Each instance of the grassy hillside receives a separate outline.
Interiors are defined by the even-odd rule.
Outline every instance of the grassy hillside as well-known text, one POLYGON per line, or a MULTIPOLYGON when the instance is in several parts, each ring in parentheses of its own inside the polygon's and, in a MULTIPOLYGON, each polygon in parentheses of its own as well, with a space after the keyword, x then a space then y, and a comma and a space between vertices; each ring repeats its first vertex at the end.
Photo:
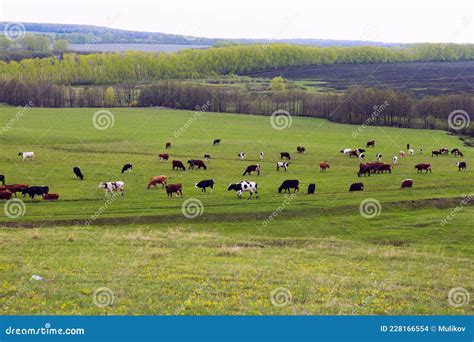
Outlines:
POLYGON ((358 126, 340 125, 317 119, 294 118, 290 128, 279 130, 272 129, 269 117, 145 109, 111 109, 115 125, 105 130, 94 129, 92 118, 97 109, 28 109, 16 120, 18 108, 1 107, 0 122, 11 127, 0 136, 3 156, 0 173, 5 175, 9 184, 26 182, 32 185, 47 185, 61 196, 59 203, 25 200, 25 215, 12 219, 0 213, 3 225, 40 225, 34 229, 1 228, 0 233, 0 312, 48 314, 344 314, 472 314, 472 305, 455 308, 447 303, 447 293, 453 287, 463 287, 472 293, 473 255, 471 222, 474 218, 472 206, 461 204, 462 196, 473 192, 473 150, 445 132, 373 127, 366 128, 356 139, 352 133, 358 126), (369 150, 368 159, 373 161, 375 153, 382 153, 386 162, 409 143, 416 150, 422 146, 426 153, 400 159, 392 174, 378 175, 358 179, 355 173, 360 161, 339 154, 343 147, 365 147, 365 141, 376 139, 377 148, 369 150), (261 163, 263 173, 245 177, 258 182, 260 199, 238 200, 234 193, 226 190, 228 184, 243 179, 242 173, 246 165, 261 163), (157 154, 164 151, 165 141, 172 141, 171 159, 201 158, 204 153, 212 154, 206 171, 172 171, 170 162, 158 162, 157 154), (168 199, 162 189, 146 191, 147 181, 152 175, 171 175, 171 181, 183 183, 184 197, 168 199), (454 157, 431 157, 428 151, 442 147, 459 148, 464 152, 469 171, 458 173, 454 157), (103 192, 97 186, 99 181, 125 180, 126 194, 106 205, 103 192), (106 287, 114 292, 115 303, 104 308, 96 307, 92 300, 94 289, 106 287), (203 214, 195 219, 184 218, 181 205, 189 198, 199 199, 203 205, 203 214), (381 203, 380 215, 366 219, 359 212, 360 202, 371 197, 381 203), (276 193, 283 179, 300 179, 302 193, 295 197, 276 193), (293 299, 282 308, 271 304, 271 292, 281 287, 286 288, 293 299), (196 181, 213 177, 217 184, 213 194, 202 194, 192 186, 196 181), (288 172, 274 170, 281 151, 290 151, 293 157, 288 172), (413 165, 419 162, 432 162, 433 174, 416 174, 413 165), (348 193, 349 184, 364 181, 366 192, 348 193), (22 162, 17 154, 21 151, 35 151, 36 160, 22 162), (82 182, 73 178, 72 168, 77 163, 87 178, 82 182), (414 189, 399 190, 400 182, 406 178, 414 179, 414 189), (128 161, 134 165, 133 173, 120 175, 121 166, 128 161), (317 183, 316 196, 307 196, 305 190, 309 182, 317 183), (320 173, 318 163, 327 160, 332 166, 326 174, 320 173), (107 207, 88 228, 84 223, 103 207, 107 207), (293 152, 300 143, 307 147, 304 155, 293 152), (27 280, 34 274, 43 276, 44 280, 31 282, 27 280), (210 146, 214 138, 222 138, 221 146, 210 146), (243 150, 248 158, 241 162, 236 155, 243 150), (260 151, 266 152, 264 160, 257 159, 260 151), (452 217, 445 225, 440 224, 447 216, 452 217), (173 134, 188 125, 177 137, 173 134), (267 219, 276 212, 273 222, 267 219))

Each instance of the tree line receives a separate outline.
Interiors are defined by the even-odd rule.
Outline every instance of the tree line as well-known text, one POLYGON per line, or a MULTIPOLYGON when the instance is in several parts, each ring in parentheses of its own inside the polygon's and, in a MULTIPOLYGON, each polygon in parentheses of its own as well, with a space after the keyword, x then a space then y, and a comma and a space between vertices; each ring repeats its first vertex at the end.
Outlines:
POLYGON ((231 46, 201 50, 188 49, 172 53, 157 53, 130 51, 123 53, 100 53, 84 55, 66 53, 45 58, 25 59, 20 61, 0 62, 0 79, 7 80, 15 79, 27 82, 52 83, 58 85, 112 85, 126 83, 138 84, 171 79, 193 79, 223 75, 238 74, 258 70, 265 70, 289 67, 341 63, 380 63, 423 61, 462 61, 474 59, 474 44, 422 44, 406 48, 391 48, 367 46, 363 47, 314 47, 279 44, 265 45, 231 46))

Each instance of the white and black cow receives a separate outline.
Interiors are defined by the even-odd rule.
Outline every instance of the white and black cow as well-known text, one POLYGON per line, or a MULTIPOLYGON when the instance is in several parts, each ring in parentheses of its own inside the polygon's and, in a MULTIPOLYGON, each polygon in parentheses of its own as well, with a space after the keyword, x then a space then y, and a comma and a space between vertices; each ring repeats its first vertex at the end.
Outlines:
POLYGON ((208 153, 204 154, 203 158, 207 161, 211 159, 211 158, 210 154, 206 154, 208 153))
POLYGON ((20 156, 22 156, 22 160, 24 161, 28 159, 33 160, 34 160, 35 155, 34 152, 21 152, 17 154, 20 156))
POLYGON ((277 171, 279 171, 280 168, 284 168, 284 169, 286 172, 289 164, 288 162, 278 162, 276 163, 277 167, 277 171))
POLYGON ((244 152, 240 152, 238 155, 238 156, 242 161, 244 159, 246 154, 244 152))
POLYGON ((249 198, 250 200, 255 192, 256 198, 258 198, 257 183, 255 182, 251 182, 247 180, 242 180, 242 181, 238 183, 230 184, 228 188, 228 191, 234 190, 240 200, 242 197, 242 193, 245 192, 249 192, 250 194, 249 198))
POLYGON ((264 158, 264 153, 262 150, 259 154, 259 158, 262 159, 264 158))
POLYGON ((397 156, 393 156, 392 159, 394 165, 397 164, 398 160, 398 157, 397 156))
POLYGON ((98 187, 102 189, 104 189, 106 195, 110 193, 116 192, 120 192, 123 196, 124 192, 124 185, 125 185, 123 181, 118 181, 114 182, 101 182, 98 187))
POLYGON ((123 174, 125 172, 130 173, 132 171, 133 167, 134 166, 130 163, 125 164, 122 168, 121 173, 123 174))

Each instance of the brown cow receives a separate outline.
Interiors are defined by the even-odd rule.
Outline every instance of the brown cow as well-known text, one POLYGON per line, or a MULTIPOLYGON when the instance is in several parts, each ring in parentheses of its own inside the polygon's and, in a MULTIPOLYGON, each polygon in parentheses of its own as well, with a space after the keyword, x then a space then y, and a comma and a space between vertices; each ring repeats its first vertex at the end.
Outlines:
POLYGON ((171 142, 166 142, 165 149, 170 149, 171 147, 171 142))
POLYGON ((348 153, 348 154, 351 159, 354 155, 357 159, 359 156, 359 154, 357 150, 353 150, 348 153))
POLYGON ((386 170, 389 173, 391 173, 391 168, 393 167, 389 164, 381 163, 376 163, 379 164, 375 166, 375 172, 380 173, 384 173, 386 170))
POLYGON ((375 147, 375 140, 371 140, 373 141, 369 141, 366 143, 366 147, 375 147))
POLYGON ((13 184, 11 185, 6 185, 1 187, 0 190, 7 190, 13 193, 15 196, 16 198, 16 193, 18 192, 22 192, 22 190, 27 188, 29 187, 28 184, 13 184))
POLYGON ((168 197, 172 197, 172 193, 176 193, 177 198, 178 196, 182 196, 182 184, 178 183, 176 184, 170 184, 166 186, 166 190, 167 194, 168 197))
POLYGON ((194 169, 194 167, 197 167, 199 169, 204 168, 205 171, 207 168, 205 164, 202 160, 188 160, 189 168, 190 169, 194 169))
POLYGON ((427 174, 428 170, 431 174, 432 173, 431 166, 430 164, 426 164, 423 163, 415 165, 415 168, 418 170, 416 171, 420 173, 424 170, 425 170, 427 174))
POLYGON ((11 199, 11 198, 13 195, 13 193, 7 190, 5 191, 0 191, 0 200, 7 200, 11 199))
POLYGON ((305 153, 305 148, 302 146, 297 146, 297 152, 300 153, 305 153))
POLYGON ((280 155, 281 159, 286 158, 284 159, 291 160, 291 157, 289 153, 287 152, 281 152, 280 155))
POLYGON ((167 176, 163 175, 159 175, 161 176, 153 176, 150 180, 148 184, 147 189, 150 189, 151 186, 153 186, 156 188, 157 188, 157 184, 162 184, 162 189, 166 184, 167 186, 167 176))
POLYGON ((182 169, 184 171, 186 170, 184 165, 183 164, 180 160, 173 160, 172 163, 172 169, 175 170, 175 169, 177 170, 182 169))
POLYGON ((320 172, 326 172, 327 169, 331 167, 330 166, 327 162, 320 162, 320 172))
POLYGON ((44 194, 42 195, 43 199, 43 200, 48 201, 55 201, 59 199, 59 194, 57 193, 47 193, 49 194, 44 194))
POLYGON ((406 179, 402 181, 401 186, 402 190, 404 188, 412 188, 413 184, 413 180, 411 179, 406 179))
POLYGON ((167 161, 169 158, 169 154, 159 154, 159 160, 162 161, 167 161))

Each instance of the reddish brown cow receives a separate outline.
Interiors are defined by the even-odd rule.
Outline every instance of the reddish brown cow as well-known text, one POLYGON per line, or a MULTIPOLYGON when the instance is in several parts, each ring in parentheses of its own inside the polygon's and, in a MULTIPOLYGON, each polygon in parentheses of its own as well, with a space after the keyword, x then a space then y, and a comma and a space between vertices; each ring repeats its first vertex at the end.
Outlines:
POLYGON ((431 169, 431 165, 430 164, 426 164, 423 163, 415 165, 415 169, 417 169, 417 172, 421 173, 424 169, 425 170, 427 174, 428 170, 431 174, 432 173, 431 169))
POLYGON ((11 199, 11 198, 13 195, 13 193, 7 190, 5 191, 0 191, 0 200, 7 200, 11 199))
POLYGON ((18 192, 22 192, 22 190, 27 188, 29 187, 28 184, 13 184, 11 185, 6 185, 1 187, 0 190, 7 190, 13 193, 15 196, 16 198, 16 193, 18 192))
POLYGON ((365 175, 370 176, 374 166, 370 165, 374 163, 369 163, 363 164, 365 163, 360 163, 359 166, 359 170, 357 174, 359 178, 362 175, 367 176, 365 175))
POLYGON ((176 184, 170 184, 166 186, 166 190, 167 194, 168 197, 172 197, 172 193, 176 193, 177 198, 178 196, 182 196, 182 184, 178 183, 176 184))
POLYGON ((366 145, 366 147, 375 147, 375 140, 371 140, 373 141, 368 141, 366 145))
POLYGON ((172 163, 172 169, 175 170, 175 169, 178 170, 180 169, 184 171, 186 170, 184 165, 183 164, 180 160, 173 160, 172 163))
POLYGON ((320 172, 326 172, 327 169, 331 167, 330 166, 327 162, 320 162, 320 172))
POLYGON ((167 161, 169 158, 169 154, 159 154, 159 160, 162 161, 167 161))
POLYGON ((379 164, 375 166, 375 172, 380 173, 384 173, 386 170, 389 173, 391 173, 391 167, 393 167, 389 164, 381 163, 376 163, 379 164))
POLYGON ((401 186, 402 190, 404 188, 412 188, 413 184, 413 180, 411 179, 406 179, 402 181, 401 186))
POLYGON ((280 155, 282 160, 284 158, 288 160, 291 160, 291 157, 289 153, 287 152, 281 152, 280 155))
POLYGON ((157 188, 157 184, 162 184, 162 189, 166 184, 167 186, 167 176, 161 175, 159 176, 153 176, 150 180, 148 184, 147 189, 150 189, 151 186, 153 186, 156 188, 157 188))
POLYGON ((59 199, 59 194, 57 193, 47 193, 49 194, 44 194, 42 195, 43 199, 43 200, 48 201, 55 201, 59 199))
POLYGON ((205 164, 202 160, 188 160, 189 168, 190 169, 194 169, 194 167, 195 167, 199 168, 197 169, 204 168, 205 171, 207 168, 205 164))

